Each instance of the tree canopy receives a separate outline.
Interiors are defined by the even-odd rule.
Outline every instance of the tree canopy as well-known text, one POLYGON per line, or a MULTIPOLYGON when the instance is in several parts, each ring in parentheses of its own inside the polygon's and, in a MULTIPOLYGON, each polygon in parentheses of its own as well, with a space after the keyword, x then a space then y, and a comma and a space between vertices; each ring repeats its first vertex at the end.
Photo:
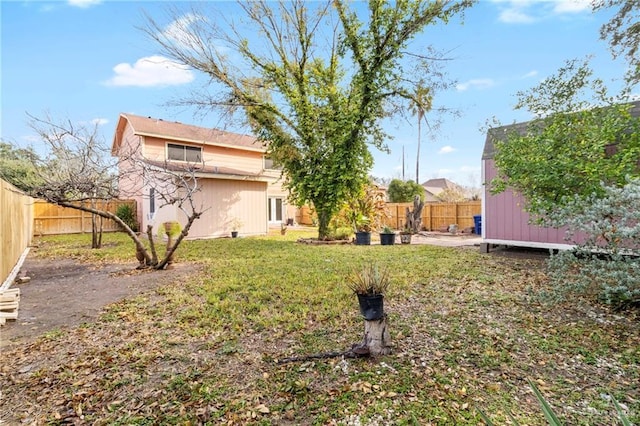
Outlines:
POLYGON ((13 185, 17 188, 26 192, 41 182, 33 161, 37 158, 37 154, 30 148, 19 148, 10 143, 6 142, 0 141, 0 177, 13 185))
POLYGON ((191 105, 221 110, 227 113, 242 111, 255 134, 267 145, 269 155, 283 168, 284 182, 296 204, 311 203, 318 214, 320 239, 327 236, 329 221, 349 198, 356 196, 367 182, 373 159, 368 145, 386 151, 385 134, 380 124, 381 119, 407 106, 419 88, 419 72, 425 72, 429 58, 408 52, 409 42, 429 25, 445 23, 471 5, 472 1, 442 1, 432 2, 403 0, 394 2, 369 1, 365 12, 359 3, 348 3, 341 0, 313 3, 298 1, 271 3, 264 1, 238 3, 251 30, 245 32, 238 21, 227 24, 221 17, 206 16, 201 10, 187 15, 174 14, 170 32, 149 17, 145 31, 172 58, 206 74, 217 93, 193 97, 184 101, 191 105), (254 34, 257 28, 260 38, 249 38, 246 34, 254 34))
POLYGON ((600 32, 601 39, 608 41, 614 57, 622 56, 627 60, 629 67, 626 78, 630 85, 634 85, 640 82, 640 57, 639 53, 640 43, 640 1, 636 0, 594 0, 595 9, 617 9, 612 18, 601 27, 600 32))
POLYGON ((537 86, 526 92, 519 93, 518 108, 525 108, 539 117, 522 127, 507 126, 490 130, 496 149, 495 162, 500 174, 491 182, 493 192, 500 192, 511 186, 527 199, 526 209, 541 218, 564 205, 576 195, 583 198, 603 193, 603 185, 623 186, 629 176, 638 176, 640 152, 640 119, 630 113, 633 105, 620 98, 609 97, 602 81, 594 77, 586 62, 568 61, 566 66, 560 69, 558 73, 544 80, 537 86))
POLYGON ((421 185, 411 180, 407 181, 403 181, 399 179, 393 179, 390 183, 387 190, 390 202, 397 203, 402 203, 413 202, 415 196, 418 195, 423 202, 425 196, 424 189, 421 185))

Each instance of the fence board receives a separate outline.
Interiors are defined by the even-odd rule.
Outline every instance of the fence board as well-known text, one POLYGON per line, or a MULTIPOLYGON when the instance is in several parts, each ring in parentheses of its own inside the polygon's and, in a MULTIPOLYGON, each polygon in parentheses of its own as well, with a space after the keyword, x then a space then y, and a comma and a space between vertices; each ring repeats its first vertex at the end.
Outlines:
MULTIPOLYGON (((448 203, 425 203, 422 213, 422 223, 424 228, 430 231, 442 229, 452 224, 457 224, 459 229, 462 229, 475 226, 473 216, 481 214, 481 201, 468 201, 470 202, 448 203)), ((400 230, 404 228, 406 217, 406 207, 413 208, 413 203, 386 203, 386 208, 389 215, 382 220, 383 225, 400 230)), ((313 223, 312 216, 312 212, 307 206, 303 206, 296 214, 296 221, 301 224, 310 225, 313 223)))
MULTIPOLYGON (((473 216, 481 214, 481 201, 471 201, 470 202, 450 203, 425 203, 422 213, 422 225, 426 230, 431 231, 442 229, 452 224, 457 224, 458 228, 462 229, 475 226, 473 216)), ((389 216, 382 221, 384 225, 397 229, 403 229, 406 221, 406 207, 413 208, 413 203, 386 203, 389 216)))
POLYGON ((33 226, 33 199, 21 192, 10 184, 0 179, 0 286, 5 281, 20 258, 22 254, 31 242, 33 226))
MULTIPOLYGON (((91 232, 92 228, 91 217, 91 213, 75 209, 62 207, 42 200, 36 200, 34 204, 34 235, 45 235, 79 233, 91 232)), ((96 207, 98 209, 115 213, 120 205, 132 205, 134 213, 136 211, 135 200, 112 200, 110 201, 98 201, 96 207)), ((113 221, 108 219, 103 219, 103 232, 120 231, 119 225, 113 221)))
POLYGON ((315 224, 315 212, 309 207, 305 205, 297 210, 295 215, 296 223, 303 225, 308 225, 310 226, 315 224))

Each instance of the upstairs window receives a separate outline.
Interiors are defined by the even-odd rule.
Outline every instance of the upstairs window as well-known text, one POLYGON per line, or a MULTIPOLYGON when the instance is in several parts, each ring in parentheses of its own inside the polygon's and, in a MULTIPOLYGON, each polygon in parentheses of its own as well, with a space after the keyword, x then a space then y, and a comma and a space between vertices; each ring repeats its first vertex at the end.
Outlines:
POLYGON ((174 144, 169 143, 167 147, 167 156, 168 160, 179 161, 194 163, 198 163, 202 162, 202 148, 193 146, 174 144))
POLYGON ((264 156, 264 169, 269 170, 281 170, 283 166, 278 165, 273 159, 268 156, 264 156))

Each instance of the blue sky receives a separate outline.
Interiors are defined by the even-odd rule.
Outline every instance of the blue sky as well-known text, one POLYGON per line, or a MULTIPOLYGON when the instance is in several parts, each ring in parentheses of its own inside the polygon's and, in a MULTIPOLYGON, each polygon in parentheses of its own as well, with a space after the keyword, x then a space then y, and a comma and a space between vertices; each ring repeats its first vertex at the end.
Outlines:
MULTIPOLYGON (((39 146, 27 124, 26 111, 39 117, 48 112, 55 117, 81 123, 97 122, 106 141, 111 142, 118 115, 125 112, 211 127, 221 127, 225 124, 215 115, 197 116, 188 108, 167 106, 168 102, 197 88, 206 78, 188 69, 171 64, 159 56, 158 48, 136 27, 143 25, 145 13, 165 23, 168 6, 188 7, 189 3, 80 0, 60 1, 4 1, 0 3, 1 25, 1 138, 23 146, 39 146)), ((435 177, 446 177, 464 185, 479 186, 481 157, 486 121, 495 117, 505 124, 529 119, 525 112, 513 110, 516 92, 530 88, 562 66, 565 60, 593 55, 592 64, 598 76, 607 79, 622 78, 625 63, 613 61, 605 43, 599 39, 599 27, 610 18, 608 12, 592 13, 589 0, 538 1, 534 0, 483 0, 466 12, 463 26, 456 20, 446 26, 429 28, 416 42, 417 46, 431 44, 440 49, 451 52, 446 67, 449 77, 457 81, 456 87, 434 99, 434 105, 459 109, 461 117, 446 119, 436 134, 429 135, 423 127, 420 161, 420 182, 435 177)), ((374 150, 375 164, 372 175, 388 177, 402 177, 402 146, 405 150, 405 177, 415 179, 417 128, 415 121, 400 118, 385 124, 387 130, 395 139, 388 141, 392 154, 384 154, 374 150)), ((232 13, 235 5, 229 2, 215 2, 214 6, 232 13)))

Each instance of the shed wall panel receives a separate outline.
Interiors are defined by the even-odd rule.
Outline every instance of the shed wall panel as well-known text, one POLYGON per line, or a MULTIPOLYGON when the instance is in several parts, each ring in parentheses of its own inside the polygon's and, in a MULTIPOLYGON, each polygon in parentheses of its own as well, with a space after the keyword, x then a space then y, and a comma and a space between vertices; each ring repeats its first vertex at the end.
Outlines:
POLYGON ((530 216, 524 209, 525 199, 511 190, 495 195, 489 191, 489 184, 496 175, 495 163, 493 159, 487 159, 483 161, 484 179, 484 210, 482 216, 483 238, 489 240, 515 241, 554 244, 571 244, 565 239, 567 230, 536 226, 529 223, 530 216))

